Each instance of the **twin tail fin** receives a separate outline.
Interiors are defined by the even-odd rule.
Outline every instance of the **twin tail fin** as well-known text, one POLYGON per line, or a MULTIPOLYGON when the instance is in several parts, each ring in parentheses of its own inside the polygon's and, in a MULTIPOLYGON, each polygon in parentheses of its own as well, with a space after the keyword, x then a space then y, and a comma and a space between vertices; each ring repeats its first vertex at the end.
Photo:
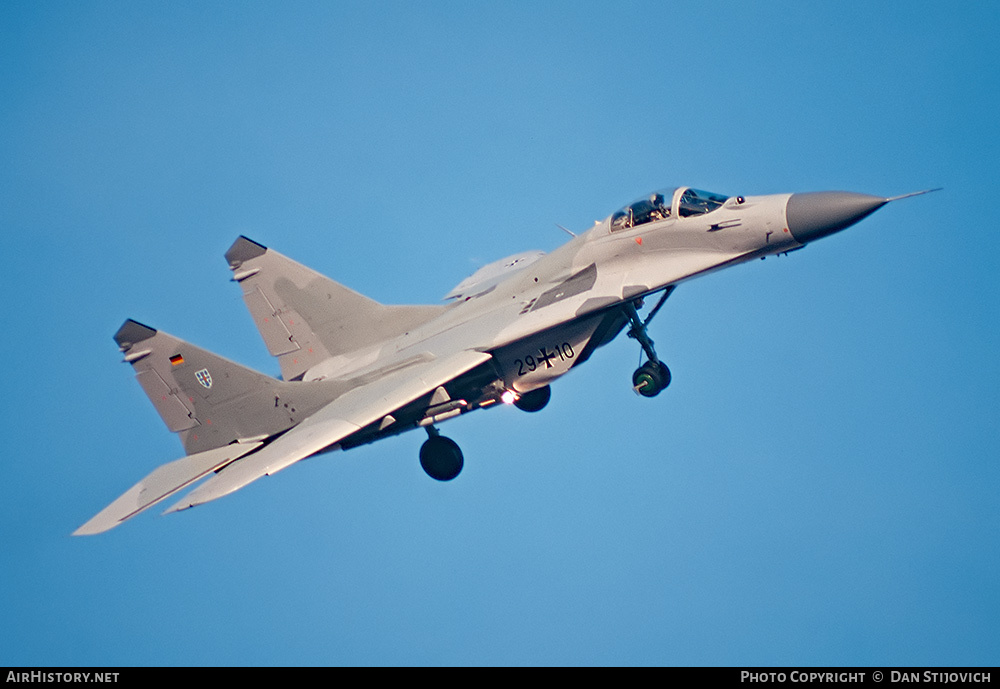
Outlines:
POLYGON ((225 254, 235 281, 241 285, 246 305, 270 353, 278 359, 284 381, 302 380, 307 371, 320 362, 380 343, 411 330, 441 314, 448 306, 396 306, 384 305, 361 294, 244 236, 240 236, 225 254))
POLYGON ((298 385, 277 380, 129 318, 113 336, 127 362, 132 365, 137 379, 169 430, 179 434, 188 455, 235 443, 269 437, 293 427, 335 394, 329 385, 298 385))

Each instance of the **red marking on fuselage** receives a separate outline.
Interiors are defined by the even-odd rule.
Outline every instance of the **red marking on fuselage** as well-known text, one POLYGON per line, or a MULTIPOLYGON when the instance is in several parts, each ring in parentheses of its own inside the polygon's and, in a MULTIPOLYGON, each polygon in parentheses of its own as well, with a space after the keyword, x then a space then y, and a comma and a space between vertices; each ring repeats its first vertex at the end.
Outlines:
POLYGON ((640 237, 636 237, 635 240, 637 244, 641 246, 642 244, 642 238, 640 237))

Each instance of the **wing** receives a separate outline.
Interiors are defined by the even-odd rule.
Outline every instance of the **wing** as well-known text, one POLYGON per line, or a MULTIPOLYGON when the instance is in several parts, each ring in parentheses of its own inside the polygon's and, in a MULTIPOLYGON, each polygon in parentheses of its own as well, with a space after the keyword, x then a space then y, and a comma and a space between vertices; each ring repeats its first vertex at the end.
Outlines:
POLYGON ((212 471, 239 457, 247 454, 260 447, 262 442, 233 444, 190 455, 159 467, 75 531, 73 535, 92 535, 104 532, 135 516, 152 506, 187 487, 212 471))
POLYGON ((491 359, 491 355, 475 351, 462 351, 453 355, 425 362, 385 376, 342 395, 266 446, 233 462, 170 508, 166 512, 179 511, 217 499, 235 491, 264 476, 273 474, 309 456, 336 444, 366 426, 386 417, 395 411, 491 359))

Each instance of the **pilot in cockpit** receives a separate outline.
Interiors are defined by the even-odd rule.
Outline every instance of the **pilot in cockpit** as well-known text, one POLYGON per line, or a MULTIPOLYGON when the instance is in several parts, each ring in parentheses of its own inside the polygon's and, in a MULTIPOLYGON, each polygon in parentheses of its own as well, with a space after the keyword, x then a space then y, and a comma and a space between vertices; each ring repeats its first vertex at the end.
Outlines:
POLYGON ((670 206, 665 204, 665 200, 663 194, 657 192, 651 195, 650 202, 652 206, 652 210, 650 212, 650 220, 654 221, 666 219, 670 216, 670 206))

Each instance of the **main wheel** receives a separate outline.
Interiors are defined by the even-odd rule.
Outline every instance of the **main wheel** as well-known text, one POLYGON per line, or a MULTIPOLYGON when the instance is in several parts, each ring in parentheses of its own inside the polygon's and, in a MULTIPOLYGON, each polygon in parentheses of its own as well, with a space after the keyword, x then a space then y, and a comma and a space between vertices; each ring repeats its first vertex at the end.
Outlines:
POLYGON ((545 407, 551 398, 551 390, 549 385, 521 394, 514 404, 517 408, 529 412, 535 412, 539 411, 545 407))
POLYGON ((671 374, 667 366, 660 362, 648 361, 635 371, 632 378, 634 390, 639 394, 646 397, 653 397, 657 395, 670 384, 671 374))
POLYGON ((455 478, 461 471, 464 465, 463 455, 458 445, 452 439, 442 436, 434 436, 425 441, 419 452, 421 466, 429 476, 439 481, 449 481, 455 478))

